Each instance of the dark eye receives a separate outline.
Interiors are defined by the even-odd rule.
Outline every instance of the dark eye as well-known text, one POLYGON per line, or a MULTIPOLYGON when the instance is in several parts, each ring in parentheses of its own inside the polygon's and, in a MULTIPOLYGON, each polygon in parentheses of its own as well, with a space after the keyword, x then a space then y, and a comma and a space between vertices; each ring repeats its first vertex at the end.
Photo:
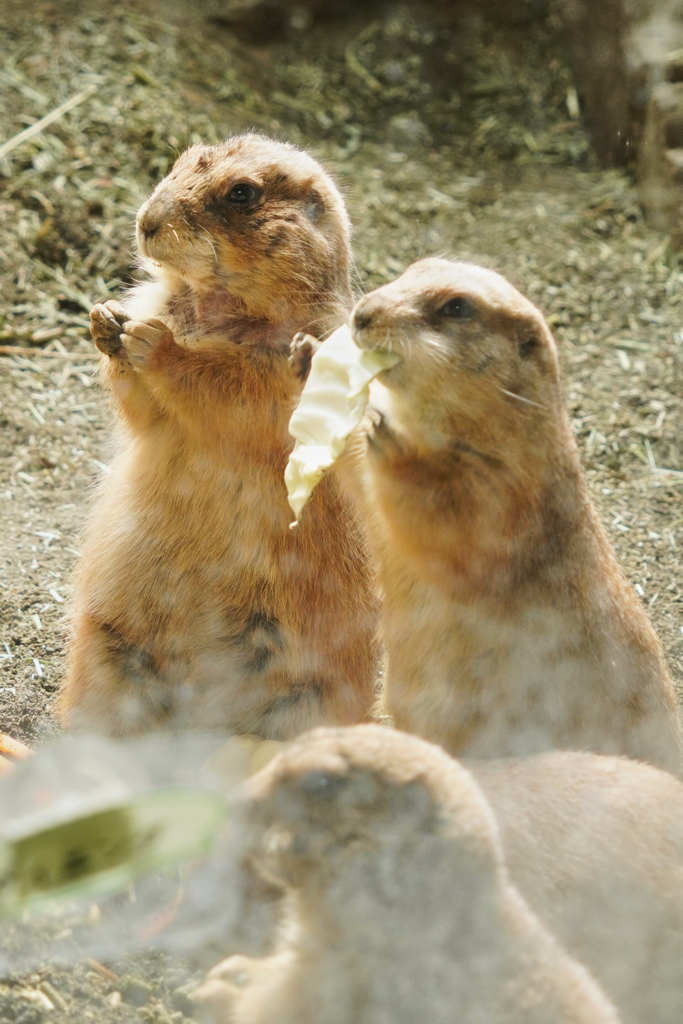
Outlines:
POLYGON ((438 309, 439 315, 448 318, 460 320, 466 320, 473 319, 477 313, 476 307, 470 301, 463 297, 455 297, 447 302, 438 309))
POLYGON ((299 785, 302 791, 309 795, 322 798, 333 798, 345 784, 345 777, 336 773, 325 771, 311 771, 301 778, 299 785))
POLYGON ((247 206, 252 204, 259 198, 261 191, 256 186, 249 182, 239 182, 232 186, 227 195, 227 201, 231 204, 237 206, 247 206))

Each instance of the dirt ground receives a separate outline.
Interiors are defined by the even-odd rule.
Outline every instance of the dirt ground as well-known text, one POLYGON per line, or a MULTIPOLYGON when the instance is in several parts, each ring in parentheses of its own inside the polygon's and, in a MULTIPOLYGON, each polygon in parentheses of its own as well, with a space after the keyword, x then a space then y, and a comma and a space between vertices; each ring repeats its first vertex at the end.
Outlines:
MULTIPOLYGON (((70 581, 92 486, 106 465, 111 426, 109 403, 99 387, 86 317, 93 302, 118 296, 134 276, 132 232, 135 209, 185 146, 255 127, 311 149, 342 185, 353 221, 358 291, 387 281, 417 257, 438 253, 481 262, 504 273, 546 312, 561 347, 567 397, 593 492, 621 560, 659 631, 678 685, 683 665, 677 547, 681 522, 680 399, 683 295, 681 269, 666 240, 644 226, 630 174, 597 169, 576 114, 576 94, 552 14, 519 4, 519 21, 502 25, 466 11, 447 33, 428 8, 385 6, 340 21, 311 23, 306 8, 281 7, 278 23, 226 18, 227 4, 135 3, 49 2, 5 0, 0 21, 0 140, 8 140, 52 112, 56 120, 11 148, 0 145, 0 574, 0 729, 35 743, 56 731, 50 713, 63 668, 70 581)), ((0 980, 0 1024, 188 1020, 192 1013, 184 990, 192 969, 153 959, 108 968, 83 964, 0 980)))

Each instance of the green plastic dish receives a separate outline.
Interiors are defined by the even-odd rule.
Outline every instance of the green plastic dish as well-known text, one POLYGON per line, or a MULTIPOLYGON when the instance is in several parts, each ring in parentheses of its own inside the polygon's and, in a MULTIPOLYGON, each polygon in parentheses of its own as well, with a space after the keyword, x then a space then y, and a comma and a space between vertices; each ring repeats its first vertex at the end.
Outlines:
POLYGON ((0 840, 0 916, 11 916, 74 896, 89 897, 124 888, 139 875, 203 855, 209 850, 228 818, 228 805, 220 795, 209 790, 178 787, 144 793, 123 802, 93 809, 80 815, 19 827, 16 834, 0 840))

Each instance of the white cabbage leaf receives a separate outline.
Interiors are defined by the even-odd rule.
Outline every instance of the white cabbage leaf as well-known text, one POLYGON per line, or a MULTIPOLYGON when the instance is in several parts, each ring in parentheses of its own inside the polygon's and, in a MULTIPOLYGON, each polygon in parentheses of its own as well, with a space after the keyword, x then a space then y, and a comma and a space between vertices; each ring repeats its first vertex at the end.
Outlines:
POLYGON ((295 442, 284 474, 289 503, 298 522, 304 506, 326 469, 333 464, 342 452, 349 436, 362 419, 368 402, 370 382, 383 371, 395 365, 399 360, 398 356, 386 350, 363 350, 354 345, 348 325, 343 325, 321 344, 313 356, 310 371, 298 405, 290 419, 289 430, 295 442))

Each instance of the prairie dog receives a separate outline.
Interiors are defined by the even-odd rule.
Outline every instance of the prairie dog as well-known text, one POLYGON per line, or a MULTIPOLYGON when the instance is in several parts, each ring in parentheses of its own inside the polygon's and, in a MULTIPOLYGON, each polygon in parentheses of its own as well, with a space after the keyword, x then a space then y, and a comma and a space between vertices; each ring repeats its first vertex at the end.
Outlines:
POLYGON ((663 770, 624 758, 569 751, 554 751, 523 758, 464 762, 485 793, 499 825, 505 860, 512 880, 542 922, 577 960, 586 965, 616 1006, 624 1024, 679 1024, 683 1017, 683 782, 663 770))
POLYGON ((319 729, 292 743, 247 784, 245 810, 264 871, 288 887, 290 904, 277 952, 261 961, 237 956, 216 967, 197 995, 220 1024, 259 1024, 276 1019, 284 1024, 412 1024, 419 1020, 465 1024, 542 1024, 616 1022, 619 1017, 586 969, 570 958, 544 929, 509 880, 493 814, 470 773, 433 744, 378 726, 367 725, 348 729, 319 729))
POLYGON ((59 706, 65 724, 123 734, 167 723, 284 739, 320 722, 349 723, 366 719, 374 697, 376 602, 360 531, 333 478, 315 495, 306 523, 290 532, 283 472, 291 442, 286 427, 302 383, 288 363, 290 339, 297 330, 329 331, 346 317, 351 304, 349 223, 342 198, 328 175, 308 154, 260 135, 248 133, 215 146, 196 145, 183 153, 137 214, 137 241, 142 264, 151 277, 123 302, 96 305, 91 317, 93 338, 103 353, 103 374, 122 420, 122 440, 90 517, 76 581, 68 672, 59 706))
POLYGON ((555 342, 540 312, 500 275, 473 265, 431 258, 415 263, 395 281, 365 296, 356 306, 350 323, 357 346, 389 348, 403 360, 371 385, 372 421, 362 460, 364 508, 383 592, 382 631, 388 655, 384 703, 396 726, 439 743, 457 756, 505 756, 562 747, 628 755, 679 772, 680 740, 675 696, 659 642, 643 608, 626 580, 591 503, 561 391, 555 342))
MULTIPOLYGON (((624 1024, 655 1021, 659 1024, 678 1024, 683 1018, 683 986, 680 979, 683 960, 683 782, 658 768, 624 758, 570 751, 553 751, 522 758, 469 760, 462 763, 481 787, 495 816, 501 836, 505 864, 511 880, 535 914, 574 958, 586 965, 614 1003, 624 1024)), ((243 930, 225 948, 260 956, 270 951, 281 911, 275 890, 260 894, 258 873, 246 868, 238 883, 249 894, 243 905, 243 930)), ((400 746, 424 758, 425 743, 387 728, 385 735, 362 727, 350 727, 347 741, 361 747, 369 741, 382 750, 378 762, 394 757, 400 746)), ((240 976, 235 957, 213 971, 209 988, 217 997, 240 976)), ((439 772, 444 760, 429 760, 429 774, 439 772)))

